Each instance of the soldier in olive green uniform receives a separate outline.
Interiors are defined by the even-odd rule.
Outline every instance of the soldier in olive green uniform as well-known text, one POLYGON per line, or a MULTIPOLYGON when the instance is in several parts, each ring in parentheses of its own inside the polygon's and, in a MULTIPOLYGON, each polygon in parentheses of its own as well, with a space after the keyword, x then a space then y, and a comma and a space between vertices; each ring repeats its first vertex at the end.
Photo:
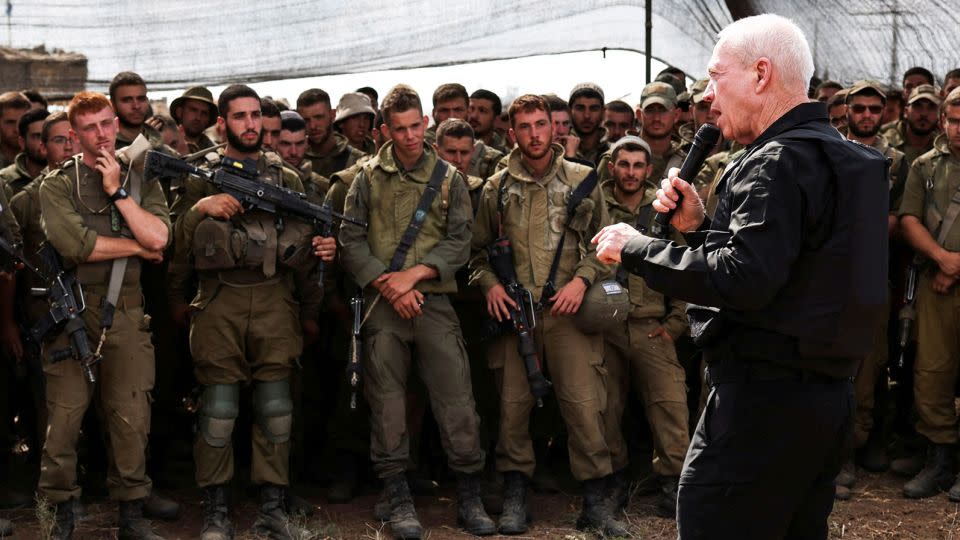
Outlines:
POLYGON ((436 141, 436 132, 440 124, 449 117, 467 121, 469 112, 469 96, 464 86, 457 83, 447 83, 439 86, 434 92, 432 98, 433 107, 432 111, 433 125, 426 130, 424 138, 426 143, 433 145, 436 141))
MULTIPOLYGON (((593 173, 589 167, 563 159, 564 149, 552 143, 552 126, 547 103, 541 96, 525 95, 514 101, 510 109, 511 124, 519 145, 511 153, 506 171, 489 179, 482 193, 473 235, 472 281, 485 293, 489 314, 499 320, 508 318, 506 305, 511 302, 488 259, 487 248, 502 234, 511 241, 518 282, 544 306, 536 327, 537 343, 551 374, 561 414, 568 431, 568 447, 572 474, 585 485, 583 512, 577 526, 602 529, 608 535, 624 534, 623 529, 613 518, 612 511, 602 500, 608 493, 608 478, 613 471, 610 450, 606 440, 603 335, 582 333, 571 317, 578 311, 588 286, 607 276, 607 270, 597 260, 589 240, 607 221, 607 211, 598 187, 579 203, 567 229, 566 201, 573 190, 593 173), (562 234, 565 238, 555 281, 559 291, 551 298, 541 298, 562 234), (502 217, 498 211, 498 200, 502 201, 502 217)), ((517 336, 512 332, 489 344, 488 360, 501 392, 500 434, 497 447, 497 470, 505 474, 504 509, 499 531, 504 534, 521 534, 527 530, 526 488, 536 466, 529 429, 530 415, 536 401, 530 390, 524 364, 518 352, 517 336)))
MULTIPOLYGON (((171 269, 171 292, 181 298, 191 265, 198 273, 199 289, 191 305, 195 311, 190 322, 190 344, 197 381, 204 386, 199 413, 199 428, 194 447, 197 483, 205 492, 205 513, 202 539, 219 540, 232 534, 224 488, 234 475, 232 433, 239 410, 240 385, 252 383, 254 420, 251 481, 261 486, 259 512, 255 527, 260 534, 283 539, 291 538, 284 502, 285 486, 289 485, 288 464, 292 410, 289 380, 294 359, 300 355, 303 341, 300 321, 316 321, 322 290, 308 279, 315 254, 333 260, 334 239, 312 238, 314 249, 310 248, 311 227, 291 219, 278 231, 276 216, 259 210, 242 212, 239 201, 204 181, 192 178, 175 204, 178 217, 175 228, 175 259, 171 269), (299 289, 300 303, 294 294, 299 289), (233 245, 238 239, 244 246, 233 245)), ((223 157, 254 161, 260 181, 303 192, 297 173, 284 167, 278 155, 260 151, 262 138, 259 96, 247 86, 235 85, 224 90, 219 99, 220 122, 228 135, 227 148, 207 156, 209 167, 216 168, 223 157)))
MULTIPOLYGON (((654 82, 644 86, 641 97, 641 108, 643 117, 641 137, 652 149, 652 168, 650 177, 655 182, 665 177, 670 168, 680 166, 686 154, 681 148, 681 144, 673 139, 674 126, 679 116, 679 110, 676 106, 676 93, 668 83, 654 82)), ((608 150, 602 157, 597 168, 601 181, 609 179, 609 164, 610 153, 608 150)))
POLYGON ((917 157, 933 148, 933 142, 938 133, 937 117, 939 108, 942 100, 935 87, 929 84, 922 84, 912 89, 907 100, 904 118, 893 123, 882 126, 880 134, 890 145, 904 153, 909 166, 917 157))
POLYGON ((22 115, 18 123, 18 130, 23 151, 16 156, 14 163, 0 170, 0 183, 7 191, 8 199, 20 191, 32 180, 37 177, 46 164, 42 150, 41 132, 44 119, 50 114, 44 110, 31 110, 22 115))
POLYGON ((602 126, 605 110, 603 89, 593 83, 579 83, 572 89, 568 102, 574 129, 580 140, 576 157, 592 164, 598 164, 605 153, 609 150, 610 146, 606 139, 606 130, 602 126))
POLYGON ((369 136, 377 113, 372 107, 369 97, 361 93, 344 93, 338 104, 334 126, 337 131, 346 137, 350 145, 367 155, 376 153, 376 142, 369 136))
POLYGON ((296 111, 286 110, 280 112, 281 122, 281 129, 278 141, 275 143, 276 151, 284 161, 287 167, 295 170, 298 174, 309 199, 318 204, 322 204, 330 185, 329 179, 313 171, 313 165, 311 161, 304 159, 307 145, 306 132, 306 124, 302 117, 296 111))
POLYGON ((410 455, 406 423, 406 398, 407 380, 414 351, 419 373, 426 387, 450 466, 459 476, 458 519, 471 534, 493 534, 496 527, 484 511, 479 496, 479 475, 485 460, 479 443, 478 424, 465 350, 458 321, 447 295, 457 291, 455 271, 465 264, 470 253, 471 209, 466 186, 460 173, 422 144, 425 120, 417 93, 402 84, 388 92, 381 105, 385 123, 382 129, 393 139, 382 147, 376 157, 364 164, 351 184, 346 198, 345 215, 369 222, 369 231, 348 223, 341 224, 342 265, 358 285, 365 289, 366 321, 363 326, 364 394, 371 410, 371 454, 377 474, 384 482, 391 509, 391 526, 396 537, 417 538, 423 533, 411 501, 404 473, 410 455), (434 199, 426 209, 423 195, 432 179, 434 199), (413 239, 407 232, 415 214, 421 218, 413 239))
MULTIPOLYGON (((9 332, 16 333, 15 326, 13 303, 14 293, 16 283, 12 275, 8 275, 0 268, 0 327, 10 325, 14 328, 9 332)), ((22 240, 21 234, 16 220, 8 205, 8 200, 4 189, 0 189, 0 237, 13 245, 19 245, 22 240)), ((26 495, 0 488, 4 491, 3 496, 4 506, 20 506, 28 503, 29 499, 26 495)), ((0 536, 12 535, 14 530, 11 522, 4 518, 0 518, 0 536)), ((11 348, 12 344, 4 342, 4 338, 0 337, 0 346, 4 349, 11 348)), ((0 482, 6 480, 7 471, 3 470, 0 482)))
POLYGON ((182 95, 171 102, 169 111, 171 115, 183 131, 188 151, 191 154, 217 146, 212 140, 204 134, 205 130, 216 124, 217 112, 217 107, 210 90, 202 86, 187 88, 182 95))
POLYGON ((917 158, 910 168, 899 213, 904 236, 917 252, 928 260, 920 275, 916 296, 917 318, 917 357, 914 369, 914 393, 918 417, 916 428, 932 445, 925 468, 904 486, 905 495, 915 498, 930 496, 952 484, 949 495, 951 500, 960 502, 960 482, 953 482, 954 461, 958 437, 954 390, 960 368, 960 348, 957 337, 960 326, 960 288, 956 284, 960 271, 960 189, 960 89, 955 89, 945 100, 940 119, 945 132, 934 142, 934 149, 917 158))
POLYGON ((43 449, 38 491, 56 506, 60 538, 69 538, 73 527, 73 499, 79 498, 76 447, 84 411, 96 395, 109 438, 109 469, 107 483, 112 498, 120 501, 120 538, 158 538, 142 516, 144 500, 150 495, 152 483, 146 473, 145 452, 150 424, 150 391, 153 387, 155 363, 139 280, 142 258, 158 263, 170 237, 169 212, 159 184, 142 182, 141 173, 131 168, 131 157, 114 158, 113 142, 118 124, 110 102, 100 94, 81 92, 72 99, 69 109, 70 122, 83 152, 63 167, 50 173, 40 186, 41 223, 45 235, 69 266, 76 266, 78 280, 85 288, 87 308, 82 315, 91 344, 101 351, 103 359, 96 367, 97 387, 86 382, 79 363, 70 359, 54 363, 50 356, 68 346, 69 338, 65 332, 44 347, 48 418, 47 436, 43 449), (101 332, 107 321, 102 319, 115 259, 127 258, 111 326, 101 332), (128 191, 142 194, 140 203, 128 196, 128 191))
POLYGON ((345 136, 333 130, 334 115, 329 95, 321 89, 309 89, 300 94, 297 100, 297 111, 307 124, 308 147, 304 158, 312 163, 312 171, 328 179, 335 173, 353 165, 364 153, 350 145, 345 136))
MULTIPOLYGON (((661 477, 663 489, 656 508, 664 515, 672 516, 675 510, 678 479, 689 442, 685 373, 677 357, 673 342, 686 332, 685 305, 648 288, 640 277, 624 272, 619 276, 628 286, 632 307, 629 320, 604 333, 606 345, 605 362, 607 369, 607 438, 614 470, 619 473, 620 485, 624 486, 620 501, 625 503, 628 482, 625 473, 629 457, 621 429, 621 422, 630 387, 634 386, 641 398, 654 441, 653 471, 661 477)), ((652 206, 658 186, 648 180, 650 151, 648 145, 638 137, 628 136, 614 144, 610 168, 612 179, 604 183, 602 187, 611 220, 649 229, 656 214, 652 206)))
POLYGON ((498 95, 486 89, 477 89, 470 96, 467 119, 470 125, 474 130, 477 141, 483 142, 484 146, 496 150, 502 154, 508 153, 511 148, 505 137, 495 129, 496 120, 502 112, 502 103, 498 95))

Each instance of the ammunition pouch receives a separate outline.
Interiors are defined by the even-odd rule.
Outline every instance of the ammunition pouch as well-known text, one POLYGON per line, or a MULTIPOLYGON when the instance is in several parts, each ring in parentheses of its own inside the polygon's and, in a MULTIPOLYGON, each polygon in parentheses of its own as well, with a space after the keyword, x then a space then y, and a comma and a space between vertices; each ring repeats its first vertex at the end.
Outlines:
POLYGON ((227 221, 210 218, 203 220, 194 232, 193 247, 194 262, 197 270, 203 271, 210 270, 217 271, 239 269, 260 269, 267 278, 272 277, 276 273, 277 231, 273 224, 272 216, 255 211, 251 217, 243 216, 227 221))
POLYGON ((312 245, 311 241, 315 231, 311 225, 299 220, 290 220, 285 222, 284 230, 277 236, 277 262, 284 267, 296 271, 306 271, 311 269, 317 260, 313 255, 312 245))

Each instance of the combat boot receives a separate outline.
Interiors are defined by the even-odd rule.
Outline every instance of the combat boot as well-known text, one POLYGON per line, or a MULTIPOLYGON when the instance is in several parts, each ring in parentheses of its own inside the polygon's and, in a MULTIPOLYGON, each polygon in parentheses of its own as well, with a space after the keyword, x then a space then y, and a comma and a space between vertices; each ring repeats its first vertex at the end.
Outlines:
POLYGON ((234 528, 228 516, 229 511, 224 486, 219 485, 204 487, 204 514, 201 540, 234 540, 234 528))
POLYGON ((457 518, 458 524, 470 534, 477 536, 485 536, 494 534, 497 530, 496 525, 486 512, 481 499, 480 478, 478 474, 469 475, 463 474, 458 474, 458 514, 457 518))
POLYGON ((146 499, 143 506, 143 516, 150 519, 158 519, 171 522, 178 519, 180 511, 180 507, 179 503, 161 496, 153 491, 146 499))
POLYGON ((0 517, 0 538, 12 535, 13 533, 13 527, 12 523, 8 520, 0 517))
POLYGON ((675 476, 665 476, 661 478, 660 489, 656 501, 656 509, 658 516, 670 518, 675 518, 677 505, 679 482, 679 477, 675 476))
POLYGON ((74 500, 71 499, 57 504, 55 508, 55 522, 51 538, 55 540, 71 540, 73 537, 73 533, 75 525, 74 510, 74 500))
POLYGON ((868 471, 873 472, 885 472, 891 465, 880 429, 875 429, 869 436, 861 455, 861 466, 868 471))
POLYGON ((947 444, 933 444, 928 448, 926 464, 918 474, 904 485, 903 492, 906 497, 915 499, 930 497, 942 491, 948 490, 954 481, 954 458, 955 446, 947 444))
POLYGON ((924 456, 921 452, 907 456, 895 459, 890 463, 890 469, 894 474, 905 477, 911 478, 920 472, 924 465, 924 456))
POLYGON ((152 528, 150 521, 144 518, 143 511, 145 498, 119 502, 119 528, 117 536, 118 540, 164 540, 162 536, 158 535, 152 528))
POLYGON ((953 484, 950 488, 948 492, 948 499, 952 502, 960 502, 960 475, 958 475, 955 480, 953 484))
POLYGON ((404 473, 399 473, 385 479, 385 489, 389 497, 390 512, 389 521, 391 532, 395 538, 406 540, 413 540, 420 539, 423 533, 423 529, 417 517, 409 487, 404 473))
POLYGON ((629 501, 630 491, 630 482, 625 468, 611 474, 608 478, 607 493, 612 508, 616 511, 624 509, 627 505, 629 501))
POLYGON ((593 531, 604 537, 623 537, 628 536, 629 532, 624 525, 615 519, 611 504, 606 496, 607 477, 583 481, 583 498, 581 515, 577 519, 576 526, 578 530, 588 532, 593 531))
POLYGON ((257 518, 254 524, 254 529, 257 534, 265 536, 274 540, 290 540, 309 537, 310 533, 302 529, 290 521, 284 500, 286 491, 285 487, 272 484, 263 484, 260 490, 260 504, 257 518))
POLYGON ((531 517, 526 504, 526 497, 529 480, 524 474, 516 471, 508 471, 503 474, 504 482, 504 495, 503 510, 499 524, 499 533, 506 535, 514 535, 526 533, 531 522, 531 517))

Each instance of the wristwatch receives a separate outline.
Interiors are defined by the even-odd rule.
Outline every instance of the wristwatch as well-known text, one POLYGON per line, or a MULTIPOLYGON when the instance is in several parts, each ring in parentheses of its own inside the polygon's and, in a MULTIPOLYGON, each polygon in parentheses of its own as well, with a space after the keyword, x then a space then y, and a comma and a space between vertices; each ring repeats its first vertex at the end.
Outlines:
POLYGON ((114 203, 122 199, 125 199, 129 197, 129 194, 122 188, 124 187, 119 187, 109 198, 110 202, 114 203))

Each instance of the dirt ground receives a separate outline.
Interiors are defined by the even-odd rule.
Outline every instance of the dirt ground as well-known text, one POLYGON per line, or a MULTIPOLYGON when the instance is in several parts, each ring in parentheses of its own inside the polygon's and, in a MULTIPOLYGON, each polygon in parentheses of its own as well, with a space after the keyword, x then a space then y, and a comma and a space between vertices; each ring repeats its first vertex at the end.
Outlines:
MULTIPOLYGON (((861 473, 855 492, 855 498, 848 502, 838 502, 830 519, 830 539, 960 539, 960 506, 949 502, 944 494, 920 501, 906 500, 900 496, 901 480, 889 474, 861 473)), ((373 518, 371 509, 376 499, 376 494, 363 495, 350 504, 328 506, 319 494, 305 497, 317 506, 317 513, 303 522, 314 532, 314 539, 331 538, 380 540, 390 538, 387 528, 373 518)), ((562 493, 549 495, 532 494, 531 501, 535 522, 528 534, 512 538, 533 539, 585 540, 594 537, 575 530, 574 522, 579 511, 579 502, 575 495, 562 493)), ((452 493, 445 490, 441 496, 417 497, 416 503, 421 521, 427 529, 425 539, 436 540, 461 539, 471 537, 458 529, 455 522, 455 504, 452 493)), ((634 496, 622 519, 630 525, 635 538, 654 540, 676 539, 676 529, 673 521, 655 516, 652 496, 634 496)), ((157 530, 169 540, 198 538, 201 515, 198 494, 191 490, 168 493, 184 504, 184 513, 177 523, 157 523, 157 530)), ((110 539, 116 537, 116 506, 103 500, 88 503, 88 520, 82 523, 75 536, 78 540, 110 539)), ((12 519, 17 529, 13 539, 31 540, 42 538, 32 508, 13 511, 0 512, 0 516, 12 519)), ((238 540, 258 538, 249 531, 257 511, 253 500, 237 505, 234 512, 238 540)))

